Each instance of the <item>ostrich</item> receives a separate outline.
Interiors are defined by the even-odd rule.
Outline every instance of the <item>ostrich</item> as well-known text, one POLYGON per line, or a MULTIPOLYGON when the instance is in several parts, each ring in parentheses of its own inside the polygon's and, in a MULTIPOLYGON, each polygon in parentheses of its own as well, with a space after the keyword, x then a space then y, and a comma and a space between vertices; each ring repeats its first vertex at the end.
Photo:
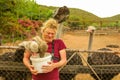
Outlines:
MULTIPOLYGON (((0 61, 4 61, 17 62, 22 63, 23 56, 25 49, 24 47, 20 47, 18 48, 17 48, 15 52, 7 52, 2 55, 0 55, 0 61)), ((17 71, 6 71, 2 70, 1 72, 0 70, 0 76, 4 78, 6 79, 4 80, 17 80, 15 79, 20 80, 25 79, 26 73, 17 71)))
MULTIPOLYGON (((118 55, 110 53, 92 53, 88 58, 88 63, 91 65, 102 65, 115 64, 120 64, 120 57, 118 55)), ((102 80, 111 80, 114 76, 120 74, 118 73, 100 73, 102 74, 98 74, 98 75, 101 79, 102 80)), ((113 51, 111 49, 105 48, 101 48, 103 49, 99 49, 97 50, 106 51, 113 51)), ((96 80, 98 80, 96 76, 93 74, 89 74, 96 80)))
POLYGON ((59 22, 57 23, 61 23, 66 20, 69 16, 70 12, 68 8, 66 7, 68 6, 65 6, 61 7, 56 10, 55 11, 53 15, 53 18, 57 21, 59 22))
MULTIPOLYGON (((70 61, 68 61, 67 65, 82 65, 82 61, 80 57, 76 52, 75 55, 72 57, 70 61)), ((74 74, 69 73, 71 74, 64 73, 60 73, 60 80, 71 80, 77 75, 73 73, 74 74)), ((71 51, 67 51, 67 60, 75 53, 71 51)))

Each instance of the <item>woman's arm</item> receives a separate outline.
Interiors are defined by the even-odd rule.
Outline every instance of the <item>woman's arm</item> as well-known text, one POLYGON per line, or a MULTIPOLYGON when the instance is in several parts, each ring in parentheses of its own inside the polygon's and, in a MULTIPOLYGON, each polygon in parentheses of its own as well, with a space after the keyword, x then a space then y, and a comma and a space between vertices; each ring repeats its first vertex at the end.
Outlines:
POLYGON ((27 51, 25 51, 23 59, 23 62, 26 67, 30 69, 30 59, 29 61, 30 53, 27 51))
POLYGON ((60 51, 60 58, 61 60, 59 62, 55 63, 54 67, 57 68, 62 67, 60 66, 66 65, 67 61, 66 56, 66 51, 67 50, 63 49, 61 50, 60 51))
POLYGON ((30 60, 29 59, 31 55, 30 55, 29 51, 25 51, 24 55, 23 60, 24 65, 30 70, 32 74, 36 75, 37 73, 36 69, 35 71, 33 65, 30 64, 30 60))
POLYGON ((63 49, 61 51, 60 49, 60 54, 61 60, 59 62, 53 63, 54 62, 48 63, 51 65, 46 65, 42 67, 44 73, 47 73, 52 71, 53 69, 58 68, 66 64, 67 62, 66 55, 66 51, 67 50, 63 49))

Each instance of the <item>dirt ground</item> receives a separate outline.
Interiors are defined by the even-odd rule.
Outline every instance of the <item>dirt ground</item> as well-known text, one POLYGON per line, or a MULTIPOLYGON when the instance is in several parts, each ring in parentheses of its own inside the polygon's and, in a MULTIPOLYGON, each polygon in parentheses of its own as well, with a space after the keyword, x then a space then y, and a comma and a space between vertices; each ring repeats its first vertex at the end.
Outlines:
MULTIPOLYGON (((63 39, 67 47, 67 48, 78 49, 88 49, 89 39, 89 34, 87 33, 82 33, 81 31, 81 33, 77 31, 73 31, 75 32, 69 32, 62 35, 62 39, 63 39)), ((111 45, 109 44, 115 45, 119 45, 120 47, 120 33, 118 34, 114 34, 112 35, 108 34, 104 34, 100 33, 102 34, 99 33, 99 36, 97 33, 93 35, 92 50, 95 50, 101 48, 106 47, 106 45, 111 45)))

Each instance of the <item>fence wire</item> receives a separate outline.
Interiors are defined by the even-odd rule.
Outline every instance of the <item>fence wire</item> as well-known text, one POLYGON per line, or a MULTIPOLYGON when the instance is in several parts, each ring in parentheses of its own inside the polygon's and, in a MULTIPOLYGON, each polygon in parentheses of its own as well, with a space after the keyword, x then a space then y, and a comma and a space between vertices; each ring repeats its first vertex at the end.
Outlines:
MULTIPOLYGON (((120 70, 120 57, 117 55, 115 55, 120 53, 118 52, 112 51, 104 49, 99 50, 95 51, 82 50, 68 49, 67 50, 67 65, 64 66, 59 69, 60 73, 60 80, 81 80, 79 79, 84 80, 80 78, 84 76, 81 75, 85 74, 86 79, 83 79, 86 80, 115 80, 112 78, 117 77, 118 77, 118 80, 120 79, 120 74, 119 76, 120 70), (89 52, 91 55, 84 56, 84 54, 88 54, 89 52), (86 75, 89 74, 89 76, 86 75), (90 78, 91 76, 91 79, 90 78)), ((1 53, 0 56, 0 80, 31 80, 31 75, 28 69, 23 65, 22 61, 24 50, 23 48, 13 47, 7 47, 3 46, 5 47, 0 47, 0 50, 5 50, 8 52, 1 53), (11 49, 15 49, 17 50, 13 50, 11 53, 11 49), (6 50, 7 49, 9 50, 6 50)))

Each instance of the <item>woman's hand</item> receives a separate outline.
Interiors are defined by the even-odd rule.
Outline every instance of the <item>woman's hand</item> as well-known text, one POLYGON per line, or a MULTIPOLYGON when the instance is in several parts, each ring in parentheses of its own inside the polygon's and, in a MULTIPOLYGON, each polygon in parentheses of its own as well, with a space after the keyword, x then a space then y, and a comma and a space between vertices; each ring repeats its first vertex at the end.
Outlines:
POLYGON ((38 71, 34 69, 34 66, 32 65, 31 64, 29 68, 31 73, 35 75, 39 74, 38 73, 38 71))
POLYGON ((51 62, 48 62, 48 65, 43 65, 42 67, 43 73, 47 73, 52 71, 55 67, 55 63, 51 62))

